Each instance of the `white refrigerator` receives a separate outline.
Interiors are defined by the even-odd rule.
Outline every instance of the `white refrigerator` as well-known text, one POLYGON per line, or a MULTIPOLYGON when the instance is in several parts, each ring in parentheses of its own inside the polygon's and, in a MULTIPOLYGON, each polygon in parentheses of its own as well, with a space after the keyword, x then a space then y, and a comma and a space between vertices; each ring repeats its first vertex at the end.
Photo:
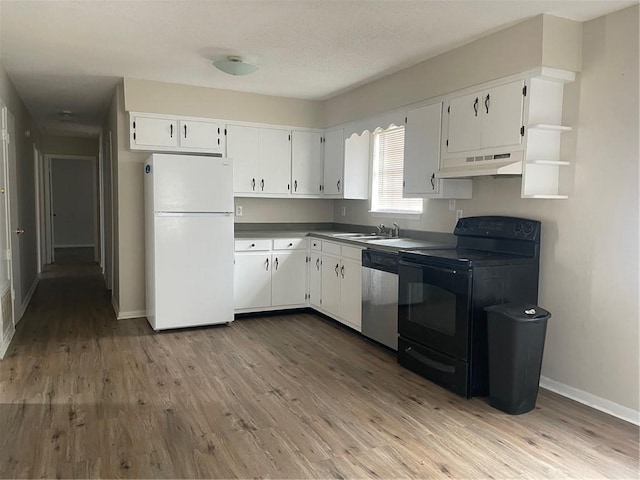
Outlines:
POLYGON ((234 320, 233 293, 234 226, 233 221, 233 173, 232 161, 226 158, 172 154, 152 154, 145 163, 144 170, 145 203, 146 295, 147 318, 154 330, 229 323, 234 320))

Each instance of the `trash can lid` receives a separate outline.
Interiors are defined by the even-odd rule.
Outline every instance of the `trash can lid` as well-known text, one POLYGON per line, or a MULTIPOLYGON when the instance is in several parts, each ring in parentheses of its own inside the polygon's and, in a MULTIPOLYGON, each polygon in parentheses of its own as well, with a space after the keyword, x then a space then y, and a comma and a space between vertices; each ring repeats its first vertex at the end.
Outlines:
POLYGON ((509 303, 507 304, 502 304, 485 307, 485 311, 490 312, 495 312, 501 314, 518 321, 540 321, 551 317, 551 313, 544 309, 536 305, 531 304, 513 303, 509 303))

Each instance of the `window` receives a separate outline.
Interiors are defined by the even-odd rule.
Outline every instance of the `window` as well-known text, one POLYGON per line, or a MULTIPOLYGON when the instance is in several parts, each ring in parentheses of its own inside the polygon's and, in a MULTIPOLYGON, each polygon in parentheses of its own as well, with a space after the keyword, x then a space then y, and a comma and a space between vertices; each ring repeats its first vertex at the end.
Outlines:
POLYGON ((403 198, 404 127, 392 127, 386 130, 376 131, 373 137, 373 163, 372 186, 372 198, 371 211, 376 212, 409 214, 422 214, 423 200, 419 199, 403 198))

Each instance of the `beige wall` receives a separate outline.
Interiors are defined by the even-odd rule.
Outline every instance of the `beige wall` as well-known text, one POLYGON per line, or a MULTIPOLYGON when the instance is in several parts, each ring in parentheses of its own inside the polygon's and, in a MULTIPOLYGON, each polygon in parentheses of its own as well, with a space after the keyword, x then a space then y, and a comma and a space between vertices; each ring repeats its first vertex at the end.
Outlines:
POLYGON ((243 216, 234 218, 236 223, 278 223, 299 222, 304 223, 329 222, 333 222, 333 201, 329 200, 315 199, 271 199, 249 198, 235 198, 235 206, 239 205, 243 207, 243 216))
POLYGON ((99 142, 98 138, 84 137, 70 137, 43 135, 42 142, 43 154, 65 155, 88 156, 98 157, 99 142))
MULTIPOLYGON (((578 80, 565 88, 565 122, 577 126, 576 133, 565 143, 577 146, 569 157, 574 165, 567 171, 573 175, 573 193, 567 201, 520 199, 521 178, 485 178, 473 180, 473 200, 458 200, 455 205, 467 215, 500 214, 534 218, 543 221, 543 232, 539 303, 552 312, 545 348, 543 375, 585 398, 592 396, 601 407, 610 408, 609 402, 637 412, 639 408, 639 327, 638 284, 639 247, 638 198, 639 162, 638 27, 639 11, 638 6, 588 22, 578 29, 571 21, 563 34, 560 27, 567 21, 551 20, 549 39, 573 38, 579 30, 582 35, 581 62, 575 63, 578 46, 561 45, 554 54, 552 40, 544 44, 551 66, 560 67, 558 59, 562 49, 568 50, 574 64, 583 67, 578 80)), ((404 75, 382 79, 380 86, 371 85, 327 102, 328 117, 344 120, 343 104, 356 114, 400 105, 390 105, 388 100, 377 102, 367 94, 378 91, 393 91, 395 86, 407 87, 404 75)), ((455 224, 454 212, 448 210, 448 200, 426 200, 422 219, 396 219, 401 227, 450 232, 455 224)), ((374 225, 381 222, 388 224, 395 219, 371 217, 367 201, 335 201, 334 221, 374 225), (347 211, 346 217, 340 216, 343 205, 347 211)), ((452 78, 462 51, 438 56, 437 63, 429 64, 447 78, 452 78)), ((519 30, 533 28, 535 19, 500 33, 504 41, 512 41, 519 30)), ((403 95, 399 103, 422 96, 425 89, 421 87, 403 95)), ((487 52, 489 58, 500 50, 499 43, 487 52)), ((505 49, 504 64, 512 65, 505 49)), ((425 82, 434 73, 424 72, 425 82)), ((418 76, 426 66, 422 65, 415 72, 418 76)))
POLYGON ((0 66, 0 97, 5 103, 15 119, 16 134, 14 139, 16 150, 16 160, 17 188, 19 227, 24 228, 25 232, 20 238, 20 256, 21 286, 20 290, 22 298, 17 299, 18 305, 23 305, 30 290, 34 285, 37 279, 37 248, 35 202, 34 157, 33 146, 36 145, 42 153, 41 132, 31 117, 19 96, 12 82, 4 70, 0 66), (29 136, 24 135, 28 129, 29 136))
POLYGON ((323 128, 324 124, 322 103, 317 101, 304 100, 225 90, 126 78, 124 82, 125 110, 137 112, 170 114, 262 123, 286 125, 315 128, 323 128))

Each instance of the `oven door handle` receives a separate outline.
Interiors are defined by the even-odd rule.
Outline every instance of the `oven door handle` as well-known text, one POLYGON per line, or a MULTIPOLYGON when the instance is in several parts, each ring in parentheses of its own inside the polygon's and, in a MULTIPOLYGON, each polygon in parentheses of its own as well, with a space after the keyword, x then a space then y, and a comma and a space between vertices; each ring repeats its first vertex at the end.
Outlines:
POLYGON ((421 353, 417 352, 410 346, 405 348, 405 353, 414 358, 422 363, 442 372, 449 373, 455 373, 455 366, 447 365, 429 358, 421 353))
POLYGON ((401 260, 399 265, 401 265, 413 268, 426 269, 436 270, 436 271, 445 273, 450 274, 457 274, 460 272, 457 270, 451 269, 429 265, 419 264, 406 262, 401 260))

